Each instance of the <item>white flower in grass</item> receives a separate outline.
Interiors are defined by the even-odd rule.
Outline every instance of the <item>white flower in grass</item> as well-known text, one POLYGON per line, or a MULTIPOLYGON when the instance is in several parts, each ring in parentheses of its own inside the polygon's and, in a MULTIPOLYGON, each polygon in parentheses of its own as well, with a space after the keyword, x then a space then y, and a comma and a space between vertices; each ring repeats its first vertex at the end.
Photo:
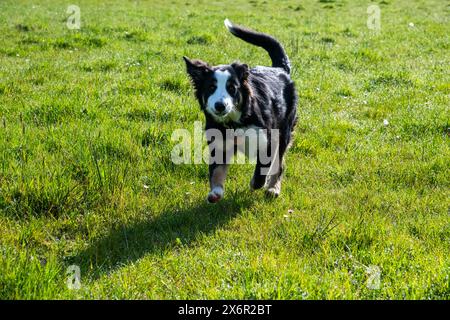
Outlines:
POLYGON ((386 119, 384 119, 383 122, 384 126, 388 126, 389 125, 389 121, 386 119))
POLYGON ((413 22, 411 22, 407 25, 411 28, 414 28, 415 26, 413 22))
POLYGON ((288 214, 284 214, 283 217, 287 219, 289 219, 291 214, 295 211, 292 209, 288 209, 288 214))

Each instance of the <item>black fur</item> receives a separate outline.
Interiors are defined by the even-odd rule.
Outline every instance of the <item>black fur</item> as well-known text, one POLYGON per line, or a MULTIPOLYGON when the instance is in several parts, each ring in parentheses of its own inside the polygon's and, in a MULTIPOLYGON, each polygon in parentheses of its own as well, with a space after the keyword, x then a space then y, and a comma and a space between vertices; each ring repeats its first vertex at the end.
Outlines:
POLYGON ((236 25, 231 25, 228 29, 232 34, 241 39, 251 44, 264 48, 269 54, 271 58, 272 62, 272 67, 277 68, 281 68, 289 74, 291 69, 289 60, 282 46, 276 39, 269 35, 261 33, 256 32, 236 25))
MULTIPOLYGON (((266 129, 279 129, 280 136, 279 149, 280 164, 292 138, 292 134, 297 120, 296 112, 297 100, 297 95, 294 83, 290 78, 290 62, 281 44, 271 36, 234 25, 227 25, 229 31, 234 35, 252 44, 264 48, 269 54, 272 60, 272 67, 258 66, 250 69, 247 65, 236 62, 230 65, 221 65, 213 67, 200 60, 190 60, 184 57, 189 75, 192 81, 197 99, 201 107, 205 111, 206 123, 206 129, 214 128, 221 130, 224 136, 226 128, 242 128, 254 126, 266 129), (210 88, 214 83, 214 73, 218 70, 227 70, 231 75, 229 81, 236 89, 233 99, 237 109, 242 113, 238 120, 217 121, 211 113, 205 110, 208 97, 212 95, 210 88)), ((251 186, 255 189, 262 188, 266 184, 267 177, 259 173, 262 165, 258 160, 251 186)), ((210 178, 218 165, 210 164, 210 178)), ((276 179, 281 179, 282 168, 281 166, 276 179)))

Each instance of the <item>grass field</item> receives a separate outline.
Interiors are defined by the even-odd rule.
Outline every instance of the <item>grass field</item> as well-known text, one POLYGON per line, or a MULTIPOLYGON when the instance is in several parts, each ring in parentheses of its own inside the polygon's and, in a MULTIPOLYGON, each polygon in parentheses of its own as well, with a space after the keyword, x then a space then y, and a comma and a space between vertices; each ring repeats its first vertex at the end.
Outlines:
POLYGON ((2 0, 0 6, 0 299, 201 299, 206 298, 261 299, 450 299, 450 180, 449 107, 450 85, 449 64, 450 2, 438 0, 423 1, 315 1, 206 1, 75 1, 81 11, 81 29, 72 31, 66 27, 68 1, 2 0), (190 86, 182 56, 200 58, 215 65, 239 60, 252 66, 271 64, 268 55, 261 49, 246 44, 230 35, 223 26, 224 18, 274 35, 284 44, 293 64, 293 76, 299 92, 299 119, 293 146, 288 154, 282 197, 273 201, 265 198, 263 192, 252 193, 248 187, 253 165, 232 165, 226 186, 225 200, 217 205, 205 204, 208 191, 207 165, 176 165, 171 162, 172 132, 179 127, 192 130, 194 121, 204 121, 190 86), (367 27, 367 7, 376 3, 381 11, 381 29, 377 32, 367 27), (66 269, 72 264, 81 268, 81 289, 68 289, 66 269))

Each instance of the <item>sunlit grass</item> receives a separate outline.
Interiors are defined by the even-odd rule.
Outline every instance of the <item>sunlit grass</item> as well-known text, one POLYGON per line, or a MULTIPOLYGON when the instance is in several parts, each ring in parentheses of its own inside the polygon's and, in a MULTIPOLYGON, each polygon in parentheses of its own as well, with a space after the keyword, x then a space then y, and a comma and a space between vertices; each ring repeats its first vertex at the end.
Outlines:
POLYGON ((77 1, 81 11, 81 30, 69 30, 66 26, 66 1, 8 1, 0 2, 0 266, 0 299, 76 298, 161 299, 235 298, 306 299, 450 299, 449 132, 449 40, 448 7, 443 1, 378 1, 381 11, 381 31, 378 35, 366 27, 368 1, 241 1, 231 4, 205 1, 77 1), (284 43, 293 65, 293 76, 299 92, 299 120, 293 145, 287 157, 287 168, 281 198, 270 202, 261 192, 251 193, 248 187, 253 167, 249 165, 231 167, 224 202, 207 206, 208 179, 207 165, 173 165, 171 133, 178 128, 193 130, 194 121, 204 121, 185 73, 183 55, 219 64, 240 60, 252 66, 270 64, 268 54, 229 35, 223 25, 224 18, 272 34, 284 43), (80 266, 82 287, 78 292, 66 288, 66 268, 73 264, 80 266), (370 265, 378 267, 381 273, 379 290, 368 287, 370 265))

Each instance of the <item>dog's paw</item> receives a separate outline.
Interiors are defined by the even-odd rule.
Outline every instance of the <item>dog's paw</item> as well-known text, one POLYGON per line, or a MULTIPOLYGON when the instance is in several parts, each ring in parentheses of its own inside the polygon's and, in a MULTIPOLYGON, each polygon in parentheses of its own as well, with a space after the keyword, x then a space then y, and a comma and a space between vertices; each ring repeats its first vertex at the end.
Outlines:
POLYGON ((265 179, 260 179, 262 178, 255 179, 253 176, 250 182, 250 190, 252 191, 260 189, 264 187, 266 182, 265 179))
POLYGON ((267 189, 265 193, 267 197, 271 198, 275 198, 279 197, 280 193, 280 189, 276 187, 272 187, 272 188, 267 189))
POLYGON ((220 187, 214 187, 209 193, 207 197, 207 201, 210 203, 216 203, 220 201, 223 197, 224 193, 223 189, 220 187))

